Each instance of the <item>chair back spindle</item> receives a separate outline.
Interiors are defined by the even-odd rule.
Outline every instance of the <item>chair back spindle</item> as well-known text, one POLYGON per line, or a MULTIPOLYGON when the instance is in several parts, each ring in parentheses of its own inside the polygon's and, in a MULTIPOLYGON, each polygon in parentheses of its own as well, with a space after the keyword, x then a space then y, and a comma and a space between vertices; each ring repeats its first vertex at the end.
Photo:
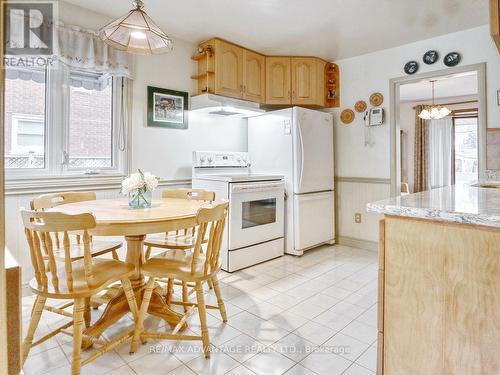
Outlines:
POLYGON ((199 268, 200 261, 204 262, 202 271, 205 276, 217 270, 219 266, 219 256, 228 208, 228 202, 216 205, 214 208, 203 208, 199 209, 197 215, 196 242, 193 254, 191 268, 191 273, 195 274, 199 268), (209 236, 204 253, 202 247, 207 231, 209 236), (204 254, 204 259, 199 255, 204 254))
POLYGON ((77 231, 83 233, 82 236, 84 251, 84 264, 85 278, 87 285, 91 284, 93 280, 92 265, 92 259, 89 230, 96 226, 95 217, 89 213, 74 215, 69 215, 58 212, 49 212, 21 210, 21 214, 25 230, 26 237, 29 245, 31 259, 34 270, 37 283, 47 289, 49 277, 55 290, 58 290, 60 282, 59 277, 61 274, 65 274, 68 290, 73 290, 73 265, 70 254, 70 242, 69 233, 77 231), (57 233, 62 233, 63 237, 63 245, 65 253, 64 273, 58 271, 58 264, 55 260, 53 242, 51 237, 57 233), (48 263, 46 267, 43 259, 48 259, 48 263), (46 258, 42 255, 42 250, 46 254, 46 258))

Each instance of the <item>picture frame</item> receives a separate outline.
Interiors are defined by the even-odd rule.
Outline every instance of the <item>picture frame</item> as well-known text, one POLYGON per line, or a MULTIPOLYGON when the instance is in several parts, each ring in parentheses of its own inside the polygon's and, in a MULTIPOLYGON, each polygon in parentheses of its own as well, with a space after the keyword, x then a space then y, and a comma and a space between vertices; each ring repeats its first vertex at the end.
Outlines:
POLYGON ((500 106, 500 89, 499 90, 498 89, 496 93, 497 95, 497 106, 500 106))
POLYGON ((180 129, 188 129, 188 119, 189 97, 188 93, 186 92, 148 86, 147 89, 147 127, 156 127, 180 129))

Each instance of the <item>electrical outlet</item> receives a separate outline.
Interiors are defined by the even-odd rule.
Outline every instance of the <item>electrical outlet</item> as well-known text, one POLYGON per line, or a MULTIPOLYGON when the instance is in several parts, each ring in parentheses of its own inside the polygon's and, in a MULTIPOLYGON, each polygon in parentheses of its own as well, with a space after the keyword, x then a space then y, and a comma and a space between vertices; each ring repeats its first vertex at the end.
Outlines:
POLYGON ((354 217, 355 223, 361 223, 362 219, 361 213, 355 213, 354 217))

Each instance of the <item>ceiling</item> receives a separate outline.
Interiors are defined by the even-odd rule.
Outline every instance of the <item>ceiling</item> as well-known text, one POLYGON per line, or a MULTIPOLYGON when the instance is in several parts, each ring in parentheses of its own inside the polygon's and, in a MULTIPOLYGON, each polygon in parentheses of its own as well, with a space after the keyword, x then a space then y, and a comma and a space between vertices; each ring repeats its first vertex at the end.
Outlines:
MULTIPOLYGON (((144 0, 147 11, 165 32, 172 37, 196 43, 217 36, 267 54, 313 55, 332 60, 354 56, 478 26, 488 24, 488 1, 482 0, 276 0, 144 0)), ((131 8, 131 0, 64 0, 111 17, 121 16, 131 8)))
MULTIPOLYGON (((462 96, 477 95, 478 93, 478 81, 476 72, 468 72, 452 76, 431 78, 436 81, 435 83, 435 98, 446 98, 462 96)), ((411 102, 423 100, 428 100, 432 98, 432 92, 430 80, 424 80, 419 82, 409 84, 405 84, 400 87, 400 101, 405 102, 411 102)))

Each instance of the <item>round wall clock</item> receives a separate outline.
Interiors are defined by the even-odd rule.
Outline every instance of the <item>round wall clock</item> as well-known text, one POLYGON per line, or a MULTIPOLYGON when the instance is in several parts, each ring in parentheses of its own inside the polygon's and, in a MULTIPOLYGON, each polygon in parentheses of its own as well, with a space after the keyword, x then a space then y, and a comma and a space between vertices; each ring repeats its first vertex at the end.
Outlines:
POLYGON ((418 63, 415 61, 410 61, 406 63, 404 67, 404 71, 405 73, 410 75, 414 74, 418 71, 419 67, 418 63))
POLYGON ((433 64, 438 60, 439 56, 437 51, 435 50, 428 50, 423 56, 423 62, 428 65, 433 64))
POLYGON ((449 52, 444 58, 444 64, 449 67, 452 67, 458 65, 461 60, 461 55, 457 52, 449 52))
POLYGON ((355 112, 350 109, 344 109, 341 113, 340 118, 343 124, 349 124, 354 120, 355 116, 355 112))
POLYGON ((356 102, 354 107, 357 112, 362 112, 366 111, 367 105, 367 103, 365 101, 361 100, 356 102))
POLYGON ((382 94, 378 92, 371 94, 369 100, 371 105, 374 106, 380 106, 383 102, 384 98, 382 94))

